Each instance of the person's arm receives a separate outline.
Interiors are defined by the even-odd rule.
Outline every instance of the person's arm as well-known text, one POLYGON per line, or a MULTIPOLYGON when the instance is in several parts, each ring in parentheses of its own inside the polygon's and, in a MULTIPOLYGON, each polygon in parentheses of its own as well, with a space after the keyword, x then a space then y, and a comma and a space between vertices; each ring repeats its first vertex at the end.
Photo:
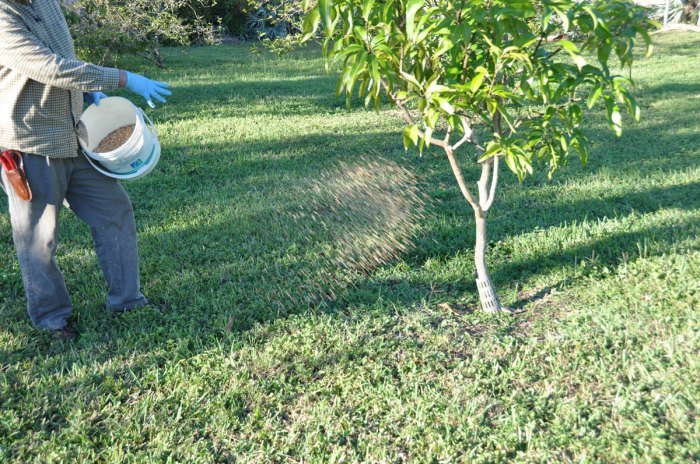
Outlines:
POLYGON ((87 92, 106 90, 113 90, 119 87, 121 82, 121 73, 117 69, 98 66, 75 59, 66 59, 55 54, 38 39, 27 27, 23 20, 14 11, 0 6, 0 65, 24 75, 33 80, 49 85, 62 88, 87 92))

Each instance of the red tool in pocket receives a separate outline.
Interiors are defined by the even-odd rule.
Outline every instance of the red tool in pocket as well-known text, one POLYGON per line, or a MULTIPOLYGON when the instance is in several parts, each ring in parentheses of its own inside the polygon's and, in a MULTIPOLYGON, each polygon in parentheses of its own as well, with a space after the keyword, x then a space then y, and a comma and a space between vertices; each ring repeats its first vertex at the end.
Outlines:
POLYGON ((5 173, 8 181, 15 191, 18 196, 23 200, 28 201, 32 201, 32 192, 28 183, 24 169, 23 160, 21 154, 15 150, 8 150, 0 154, 0 162, 5 170, 5 173))

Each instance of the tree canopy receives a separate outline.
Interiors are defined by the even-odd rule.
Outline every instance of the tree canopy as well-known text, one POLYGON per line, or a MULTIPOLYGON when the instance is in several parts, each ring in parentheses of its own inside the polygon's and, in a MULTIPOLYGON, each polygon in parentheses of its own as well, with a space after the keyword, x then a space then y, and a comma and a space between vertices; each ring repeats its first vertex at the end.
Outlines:
POLYGON ((477 231, 475 256, 482 307, 496 311, 501 309, 485 263, 486 214, 494 202, 501 158, 520 180, 544 166, 550 176, 574 155, 585 163, 589 155, 588 141, 582 126, 584 110, 600 106, 613 133, 621 135, 625 109, 638 121, 641 112, 632 93, 633 81, 623 72, 634 63, 637 41, 641 38, 648 54, 651 50, 649 31, 654 23, 646 17, 647 10, 625 0, 396 0, 305 0, 304 41, 321 34, 324 54, 330 64, 339 64, 341 68, 338 91, 346 94, 348 103, 355 92, 377 107, 383 94, 401 110, 407 122, 403 140, 406 147, 436 145, 444 149, 462 193, 475 212, 477 231), (462 170, 463 161, 470 158, 482 167, 476 195, 471 192, 462 170), (469 144, 474 148, 470 153, 460 149, 469 144))

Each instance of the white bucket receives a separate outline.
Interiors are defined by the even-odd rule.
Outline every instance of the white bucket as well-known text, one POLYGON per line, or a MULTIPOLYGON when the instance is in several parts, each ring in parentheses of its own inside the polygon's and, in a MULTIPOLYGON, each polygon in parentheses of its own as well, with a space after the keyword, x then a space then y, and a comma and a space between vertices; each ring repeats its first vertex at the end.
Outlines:
POLYGON ((89 161, 99 172, 110 177, 122 180, 134 180, 145 176, 154 169, 160 157, 161 149, 153 123, 144 113, 141 109, 132 104, 129 100, 121 97, 109 97, 101 100, 99 106, 93 104, 86 109, 81 118, 87 133, 88 141, 79 137, 79 142, 89 161), (118 129, 131 124, 135 125, 132 135, 123 145, 112 151, 98 154, 93 151, 106 136, 118 129))

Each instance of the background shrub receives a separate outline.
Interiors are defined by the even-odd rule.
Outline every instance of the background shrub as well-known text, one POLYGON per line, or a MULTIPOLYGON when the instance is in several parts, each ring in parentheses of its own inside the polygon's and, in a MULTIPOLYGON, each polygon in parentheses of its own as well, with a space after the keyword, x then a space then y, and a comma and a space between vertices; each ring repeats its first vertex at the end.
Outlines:
POLYGON ((201 0, 196 2, 188 2, 179 9, 178 14, 187 24, 194 24, 199 20, 203 20, 217 29, 234 36, 241 37, 245 35, 245 28, 248 17, 247 8, 249 4, 249 0, 201 0))
POLYGON ((302 2, 297 0, 248 0, 247 11, 248 17, 246 23, 245 34, 247 38, 254 39, 273 40, 286 38, 288 35, 301 32, 301 24, 303 13, 302 2))
MULTIPOLYGON (((668 23, 673 24, 681 23, 700 24, 700 0, 672 0, 669 2, 668 23)), ((666 4, 661 4, 656 6, 654 13, 655 20, 661 21, 664 19, 666 4)))
POLYGON ((143 56, 153 61, 159 66, 163 65, 159 49, 164 44, 188 45, 194 42, 211 43, 217 41, 216 26, 198 13, 205 5, 207 0, 77 0, 64 5, 66 17, 75 40, 78 56, 85 60, 103 65, 113 64, 120 56, 130 54, 143 56), (187 16, 183 15, 183 11, 189 11, 187 16))

